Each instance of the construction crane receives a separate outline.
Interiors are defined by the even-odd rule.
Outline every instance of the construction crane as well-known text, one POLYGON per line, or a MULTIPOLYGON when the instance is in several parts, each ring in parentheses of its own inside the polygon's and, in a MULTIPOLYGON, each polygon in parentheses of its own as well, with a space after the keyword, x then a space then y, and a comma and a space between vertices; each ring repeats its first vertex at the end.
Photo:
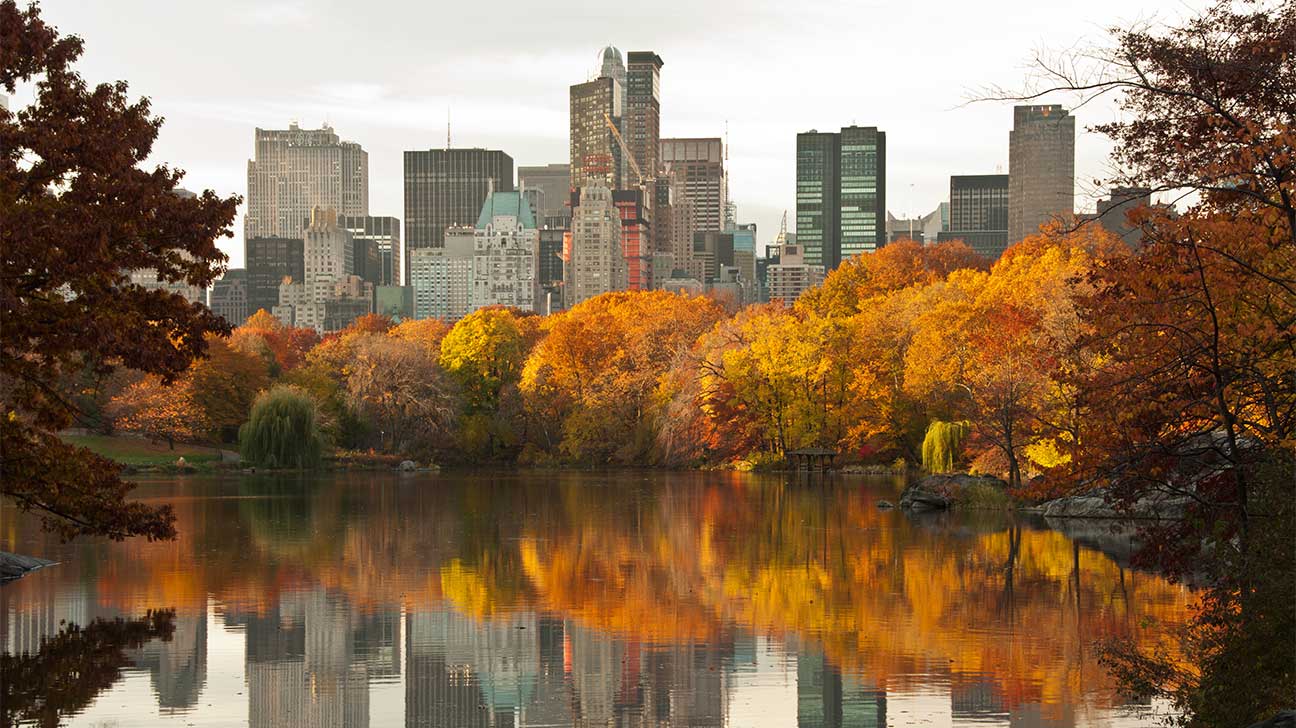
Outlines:
POLYGON ((638 184, 642 187, 647 180, 643 174, 627 144, 608 114, 604 111, 603 115, 606 125, 612 133, 621 148, 624 159, 628 160, 633 170, 638 178, 638 184))
POLYGON ((786 244, 787 232, 787 210, 784 210, 782 216, 780 230, 775 240, 775 244, 781 247, 786 244))

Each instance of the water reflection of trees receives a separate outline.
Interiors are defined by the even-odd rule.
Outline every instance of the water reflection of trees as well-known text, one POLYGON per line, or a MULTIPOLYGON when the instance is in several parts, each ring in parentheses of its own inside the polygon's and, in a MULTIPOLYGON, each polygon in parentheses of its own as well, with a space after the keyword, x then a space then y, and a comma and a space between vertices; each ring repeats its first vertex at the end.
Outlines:
MULTIPOLYGON (((897 690, 934 675, 951 686, 956 703, 1007 710, 1033 705, 1057 719, 1076 709, 1084 693, 1107 679, 1088 652, 1093 640, 1114 635, 1146 645, 1161 639, 1144 621, 1176 622, 1183 614, 1187 593, 1152 575, 1128 572, 1100 553, 1079 547, 1058 533, 1022 526, 1002 514, 917 521, 875 508, 876 489, 844 482, 803 486, 739 475, 586 474, 556 473, 542 477, 505 473, 423 479, 341 477, 307 483, 267 479, 212 486, 212 497, 177 503, 182 539, 175 543, 110 545, 99 599, 128 614, 160 604, 175 605, 181 614, 204 613, 208 594, 228 623, 248 625, 249 661, 282 670, 287 658, 260 660, 258 651, 310 621, 327 630, 324 604, 345 600, 351 633, 366 618, 391 633, 373 649, 399 649, 391 621, 404 610, 407 659, 429 675, 490 672, 490 658, 461 658, 410 645, 412 624, 423 631, 445 604, 486 629, 494 623, 524 634, 537 625, 510 623, 518 609, 567 624, 558 654, 580 641, 579 660, 593 659, 599 640, 615 640, 619 650, 641 650, 645 666, 660 652, 733 643, 737 632, 772 636, 817 657, 827 701, 844 673, 854 676, 843 690, 897 690), (254 648, 254 636, 264 631, 267 641, 254 648)), ((567 685, 554 714, 602 713, 601 701, 648 702, 656 698, 606 697, 609 689, 567 685)), ((343 695, 355 681, 350 665, 365 663, 369 678, 386 669, 371 663, 381 659, 349 655, 328 671, 302 666, 319 685, 327 679, 343 695)), ((300 655, 306 647, 282 646, 285 655, 300 655)))
POLYGON ((155 611, 140 619, 97 619, 85 626, 67 625, 56 634, 43 640, 36 654, 0 654, 0 724, 5 726, 29 723, 51 727, 59 725, 63 717, 82 710, 103 691, 115 683, 131 660, 127 653, 157 639, 171 639, 174 613, 167 611, 155 611))

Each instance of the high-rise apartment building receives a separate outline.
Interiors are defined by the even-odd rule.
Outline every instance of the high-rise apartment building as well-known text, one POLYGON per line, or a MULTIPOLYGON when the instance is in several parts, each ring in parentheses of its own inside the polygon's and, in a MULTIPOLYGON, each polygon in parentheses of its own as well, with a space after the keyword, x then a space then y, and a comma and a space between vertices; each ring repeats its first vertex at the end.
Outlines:
POLYGON ((776 255, 778 262, 770 264, 767 269, 768 295, 770 300, 781 300, 787 305, 791 305, 805 291, 822 283, 826 274, 823 265, 807 263, 803 247, 797 243, 786 243, 780 247, 776 255))
POLYGON ((255 237, 245 240, 246 256, 246 300, 250 316, 261 310, 269 312, 279 303, 279 289, 285 278, 299 283, 305 281, 303 232, 294 238, 278 237, 255 237))
POLYGON ((1074 208, 1075 118, 1059 105, 1032 105, 1014 107, 1014 126, 1009 137, 1009 182, 1008 245, 1013 244, 1038 231, 1040 226, 1060 215, 1070 215, 1074 208))
POLYGON ((341 215, 368 215, 368 154, 356 143, 342 141, 329 125, 316 130, 305 130, 294 123, 286 130, 255 129, 255 158, 248 162, 248 189, 244 231, 244 240, 259 237, 300 238, 313 207, 331 208, 341 215))
POLYGON ((627 56, 626 89, 627 101, 623 125, 623 134, 634 160, 645 176, 654 177, 660 166, 660 121, 661 117, 660 98, 660 71, 664 63, 656 53, 649 51, 632 51, 627 56))
POLYGON ((622 251, 622 223, 620 213, 613 199, 613 191, 596 180, 583 185, 579 193, 579 201, 573 212, 565 304, 570 307, 606 292, 623 290, 626 286, 625 258, 622 251))
POLYGON ((724 162, 724 144, 720 138, 699 138, 695 139, 673 138, 660 140, 661 162, 667 172, 674 176, 678 193, 675 201, 684 200, 692 206, 696 232, 717 231, 723 230, 725 208, 727 204, 727 189, 724 162))
POLYGON ((228 269, 222 277, 214 282, 209 296, 209 307, 216 315, 222 317, 232 328, 242 325, 249 316, 247 292, 247 269, 228 269))
POLYGON ((875 127, 850 126, 835 133, 821 133, 814 130, 797 135, 797 194, 796 232, 807 264, 825 266, 829 271, 851 256, 874 251, 886 244, 886 134, 875 127))
POLYGON ((564 247, 569 234, 570 217, 557 216, 546 219, 539 232, 539 246, 537 264, 538 284, 540 288, 539 313, 546 314, 562 310, 562 296, 565 272, 565 256, 564 247))
POLYGON ((569 202, 572 188, 571 172, 569 164, 550 164, 542 166, 518 166, 518 187, 540 203, 532 209, 538 221, 558 216, 570 216, 569 202))
POLYGON ((370 241, 377 255, 376 268, 372 271, 367 270, 369 261, 358 267, 364 269, 357 272, 361 277, 378 285, 386 286, 399 285, 402 279, 400 269, 401 247, 400 219, 388 216, 343 216, 340 224, 350 232, 358 245, 362 244, 367 252, 370 241))
POLYGON ((506 306, 534 312, 538 293, 537 276, 537 256, 539 245, 539 232, 530 207, 519 192, 494 192, 484 203, 476 224, 473 266, 473 310, 489 306, 506 306))
POLYGON ((405 243, 407 252, 418 248, 442 246, 447 229, 453 225, 474 225, 482 207, 491 191, 504 192, 514 190, 513 159, 501 150, 474 149, 434 149, 423 151, 405 151, 404 156, 404 177, 405 243))
POLYGON ((977 253, 990 260, 996 260, 1008 246, 1009 175, 995 174, 991 175, 959 175, 950 177, 950 208, 949 229, 939 234, 938 241, 962 240, 977 253))
POLYGON ((608 122, 620 129, 623 110, 623 94, 620 82, 611 77, 601 77, 590 81, 570 87, 570 176, 573 189, 580 188, 588 179, 596 179, 611 189, 621 189, 624 181, 622 151, 608 122))
POLYGON ((452 323, 467 315, 471 309, 473 286, 472 280, 475 245, 475 226, 453 226, 446 231, 443 245, 411 249, 408 267, 414 295, 414 315, 415 319, 436 318, 452 323))

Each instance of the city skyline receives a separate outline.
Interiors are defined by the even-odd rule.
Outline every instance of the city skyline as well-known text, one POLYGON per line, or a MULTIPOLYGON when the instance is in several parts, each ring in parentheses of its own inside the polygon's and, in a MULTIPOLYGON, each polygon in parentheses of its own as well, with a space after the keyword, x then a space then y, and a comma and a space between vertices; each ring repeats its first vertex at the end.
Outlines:
MULTIPOLYGON (((152 160, 187 169, 186 186, 244 196, 252 128, 285 128, 294 118, 306 129, 329 122, 343 138, 361 144, 370 156, 370 214, 402 217, 402 151, 445 147, 447 107, 454 146, 502 149, 521 167, 558 163, 568 160, 568 88, 597 75, 602 47, 611 44, 625 51, 651 49, 664 59, 661 137, 723 136, 728 120, 730 192, 742 221, 759 223, 762 249, 777 228, 782 213, 795 207, 795 133, 864 123, 888 130, 888 206, 897 217, 924 213, 946 198, 950 175, 1007 173, 1011 103, 964 104, 968 95, 990 84, 1020 87, 1035 48, 1060 49, 1100 37, 1103 25, 1147 19, 1173 20, 1194 10, 1186 4, 1106 2, 1077 9, 1061 2, 1040 4, 1009 15, 983 7, 886 9, 887 19, 918 34, 882 34, 868 49, 845 41, 867 18, 824 5, 787 7, 756 4, 739 16, 715 8, 688 6, 693 28, 668 23, 671 8, 628 22, 612 14, 557 13, 519 7, 518 23, 499 29, 508 51, 486 54, 465 39, 454 38, 430 55, 398 42, 434 19, 469 22, 468 9, 369 8, 363 18, 295 1, 241 6, 218 13, 142 2, 102 6, 65 0, 48 0, 41 7, 61 31, 89 37, 82 69, 90 82, 129 79, 133 94, 150 96, 155 111, 166 118, 152 160), (822 71, 814 82, 800 80, 796 67, 863 67, 886 61, 906 69, 889 76, 872 75, 863 90, 842 94, 841 78, 822 71), (132 40, 132 19, 146 17, 162 36, 194 35, 165 65, 132 40), (384 40, 382 53, 320 59, 305 50, 334 36, 354 45, 356 35, 384 40), (563 45, 546 44, 541 30, 556 17, 578 15, 563 32, 563 45), (232 33, 258 52, 234 57, 220 51, 232 33), (968 54, 967 35, 980 29, 995 40, 968 54), (312 57, 311 73, 264 74, 266 65, 305 69, 305 57, 312 57), (704 27, 724 27, 719 38, 701 37, 704 27), (831 27, 817 21, 837 16, 831 27)), ((1077 210, 1090 211, 1105 191, 1088 183, 1106 171, 1107 143, 1082 129, 1113 117, 1110 107, 1094 104, 1077 111, 1077 210)), ((243 265, 242 209, 232 238, 219 241, 233 268, 243 265)), ((10 106, 29 102, 31 88, 22 88, 10 106)))

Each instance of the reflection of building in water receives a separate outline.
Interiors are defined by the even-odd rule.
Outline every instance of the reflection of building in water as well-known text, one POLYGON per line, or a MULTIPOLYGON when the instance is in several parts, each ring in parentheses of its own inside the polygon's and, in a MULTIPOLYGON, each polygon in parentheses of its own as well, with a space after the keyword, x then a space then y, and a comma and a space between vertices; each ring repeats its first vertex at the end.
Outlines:
POLYGON ((534 695, 526 710, 527 724, 538 726, 559 726, 573 724, 571 693, 566 677, 565 654, 565 628, 563 620, 550 616, 543 616, 537 619, 537 633, 539 645, 539 664, 534 695))
POLYGON ((442 609, 409 612, 406 625, 406 728, 440 726, 508 726, 525 724, 525 715, 534 698, 540 664, 537 621, 530 613, 514 613, 498 619, 479 621, 442 609))
POLYGON ((97 613, 92 615, 94 599, 82 584, 61 585, 52 578, 37 579, 38 589, 29 584, 20 584, 0 591, 0 632, 4 637, 4 653, 12 655, 38 653, 42 640, 57 635, 65 623, 85 626, 97 613))
POLYGON ((184 710, 195 706, 206 682, 207 670, 207 620, 204 605, 200 607, 193 606, 185 610, 178 610, 173 622, 174 632, 170 641, 154 640, 129 653, 136 668, 149 670, 153 688, 158 697, 159 707, 164 710, 184 710))
POLYGON ((647 680, 649 697, 644 708, 645 718, 650 725, 660 722, 684 726, 722 726, 725 720, 728 694, 726 679, 728 668, 723 659, 727 651, 720 645, 706 645, 680 644, 653 649, 647 656, 647 680))
POLYGON ((263 615, 232 617, 229 622, 245 624, 247 639, 247 677, 249 692, 249 725, 279 728, 316 727, 363 728, 369 725, 369 698, 367 665, 355 657, 350 603, 320 589, 284 595, 274 609, 263 615))
POLYGON ((955 675, 951 687, 951 699, 952 717, 956 720, 1009 723, 1010 715, 1006 705, 993 680, 989 677, 965 676, 955 675))
POLYGON ((353 636, 354 659, 364 663, 370 678, 384 678, 398 676, 401 670, 400 614, 396 609, 386 610, 356 615, 353 636))
POLYGON ((797 658, 798 728, 880 728, 886 725, 886 692, 863 685, 851 676, 843 676, 820 652, 803 647, 797 658))

